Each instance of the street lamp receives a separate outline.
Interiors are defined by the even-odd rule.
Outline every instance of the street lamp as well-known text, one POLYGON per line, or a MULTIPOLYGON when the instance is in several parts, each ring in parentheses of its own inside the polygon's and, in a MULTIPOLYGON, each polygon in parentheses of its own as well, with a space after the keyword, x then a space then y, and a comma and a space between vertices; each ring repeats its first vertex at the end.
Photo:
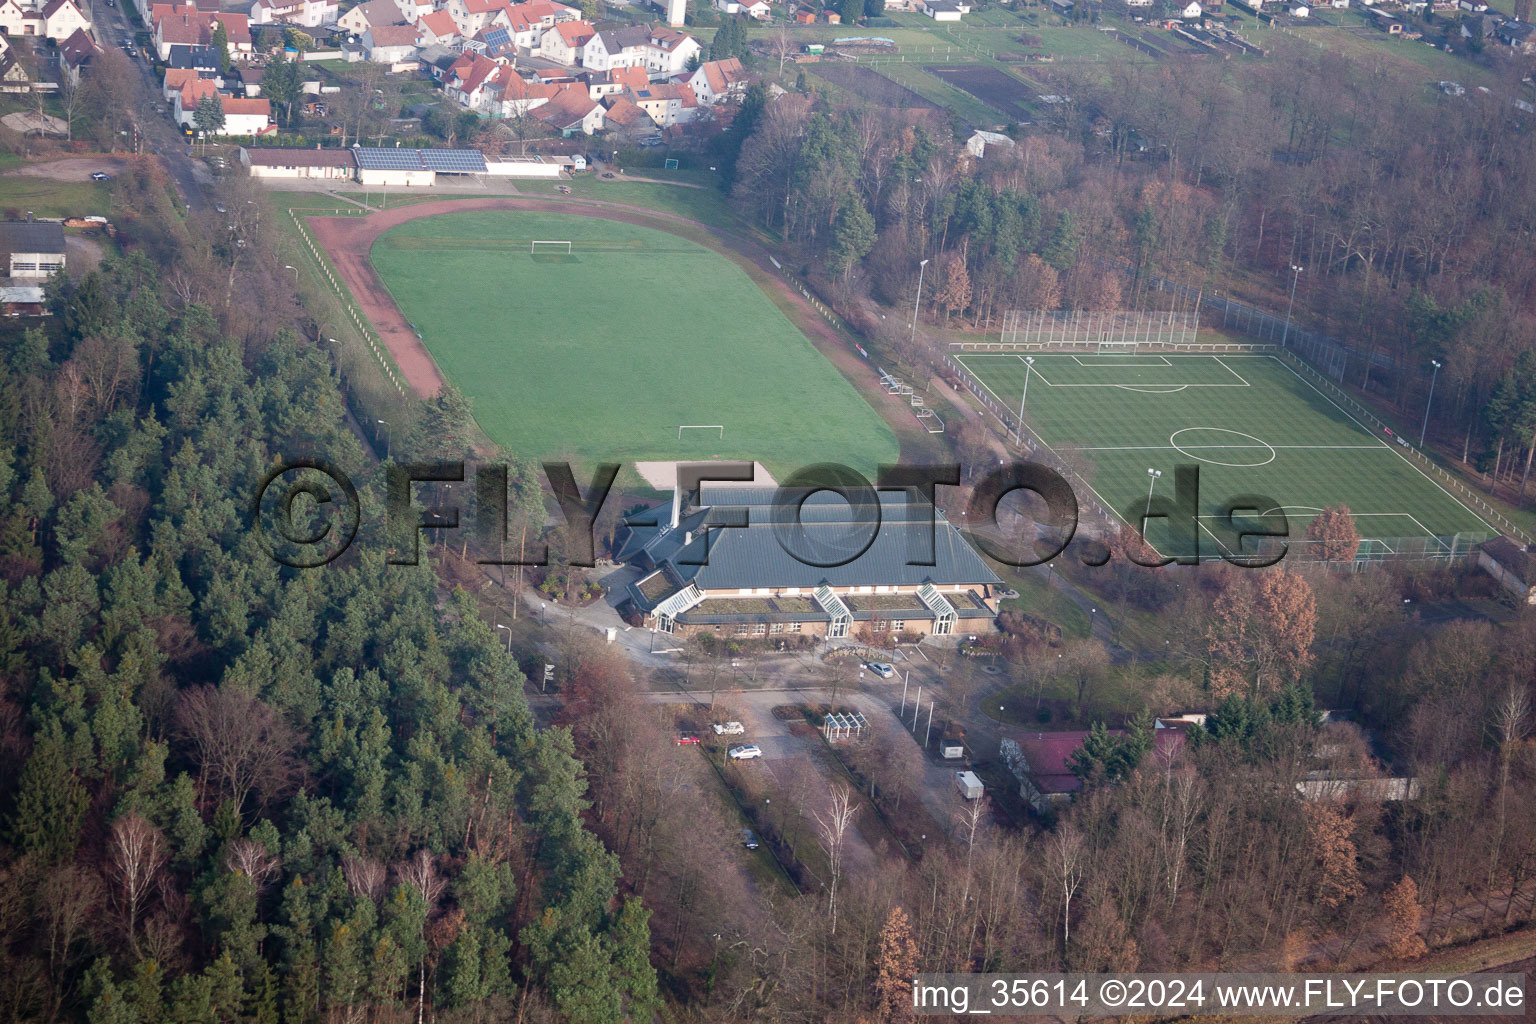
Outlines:
POLYGON ((386 451, 386 459, 390 458, 390 423, 379 418, 376 422, 385 427, 386 451))
POLYGON ((284 268, 293 271, 295 275, 295 283, 297 289, 299 280, 299 271, 297 267, 290 265, 284 265, 284 268))
POLYGON ((1299 275, 1304 269, 1301 265, 1293 264, 1289 266, 1293 273, 1293 282, 1289 300, 1286 320, 1282 340, 1282 347, 1286 346, 1291 318, 1291 314, 1294 303, 1294 298, 1299 275))
POLYGON ((1025 403, 1027 396, 1027 389, 1031 374, 1034 356, 1025 357, 1026 369, 1026 378, 1021 395, 1021 402, 1015 436, 1016 446, 1022 446, 1022 438, 1021 434, 1024 419, 1025 403))
POLYGON ((1433 397, 1438 371, 1442 366, 1441 361, 1432 359, 1431 363, 1433 368, 1432 381, 1421 430, 1420 448, 1423 448, 1427 431, 1427 422, 1432 404, 1433 397))
POLYGON ((1145 513, 1144 511, 1143 531, 1145 531, 1145 518, 1150 515, 1150 505, 1155 487, 1156 480, 1162 475, 1162 471, 1151 468, 1148 468, 1147 472, 1150 478, 1148 498, 1145 513))
POLYGON ((914 301, 914 311, 911 332, 911 339, 915 344, 915 329, 918 318, 922 285, 925 268, 929 260, 924 258, 919 264, 920 272, 917 290, 917 295, 914 301))
POLYGON ((504 624, 496 623, 496 629, 507 631, 506 644, 507 653, 510 654, 511 632, 510 628, 504 624))

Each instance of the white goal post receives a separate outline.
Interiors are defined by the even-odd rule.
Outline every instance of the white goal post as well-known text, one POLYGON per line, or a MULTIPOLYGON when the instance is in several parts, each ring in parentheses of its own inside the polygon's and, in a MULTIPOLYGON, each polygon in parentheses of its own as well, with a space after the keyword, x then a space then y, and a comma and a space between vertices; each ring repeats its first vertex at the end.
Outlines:
POLYGON ((723 425, 679 425, 677 439, 680 440, 684 430, 714 430, 718 431, 718 437, 723 439, 723 425))
POLYGON ((1097 352, 1101 354, 1112 353, 1124 353, 1135 354, 1140 344, 1135 340, 1116 340, 1101 338, 1098 344, 1097 352))
POLYGON ((531 240, 530 245, 530 255, 536 255, 541 251, 540 247, 547 247, 551 250, 570 254, 572 250, 572 242, 568 240, 531 240))

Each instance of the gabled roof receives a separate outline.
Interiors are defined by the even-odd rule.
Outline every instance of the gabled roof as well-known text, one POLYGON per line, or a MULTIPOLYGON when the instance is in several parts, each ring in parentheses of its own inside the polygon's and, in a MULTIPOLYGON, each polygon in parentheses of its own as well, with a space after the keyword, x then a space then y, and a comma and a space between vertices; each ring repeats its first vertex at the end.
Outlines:
POLYGON ((652 47, 669 53, 692 38, 692 37, 676 31, 666 26, 660 25, 651 26, 648 34, 647 43, 652 47))
POLYGON ((569 21, 557 24, 553 30, 566 45, 573 48, 582 46, 594 35, 595 30, 590 23, 583 21, 569 21))
POLYGON ((456 63, 451 71, 456 87, 466 94, 475 92, 489 81, 494 81, 503 70, 503 65, 481 55, 473 54, 467 64, 463 62, 456 63))
POLYGON ((218 94, 217 86, 209 79, 195 78, 183 83, 180 92, 180 104, 183 111, 190 110, 196 107, 201 100, 208 96, 218 94))
POLYGON ((501 99, 506 102, 540 99, 551 100, 560 92, 560 86, 526 80, 514 74, 508 76, 501 84, 501 99))
POLYGON ((72 0, 51 0, 43 9, 42 14, 45 19, 50 19, 66 6, 73 8, 77 13, 84 17, 78 5, 72 0))
POLYGON ((709 61, 700 65, 699 71, 703 73, 711 91, 717 94, 728 92, 730 85, 745 80, 746 74, 738 58, 728 58, 721 60, 709 61))
POLYGON ((578 86, 569 85, 560 87, 558 92, 548 103, 534 110, 534 116, 549 123, 557 129, 566 129, 581 124, 594 108, 600 109, 599 105, 591 99, 586 90, 578 86))
POLYGON ((625 88, 633 90, 646 88, 649 84, 649 76, 643 67, 633 66, 611 69, 608 73, 611 82, 625 88))
POLYGON ((197 70, 190 68, 167 68, 163 85, 165 89, 179 93, 186 82, 199 78, 197 70))
POLYGON ((480 14, 489 14, 507 5, 505 0, 461 0, 466 13, 473 15, 480 14))
POLYGON ((645 111, 623 96, 616 95, 606 98, 605 121, 624 127, 632 127, 638 125, 650 125, 654 123, 645 111))
POLYGON ((74 31, 59 47, 60 58, 71 67, 77 68, 100 51, 85 29, 81 28, 74 31))
POLYGON ((646 26, 634 25, 615 29, 605 30, 595 33, 594 38, 600 42, 606 52, 610 54, 618 54, 627 48, 640 47, 647 43, 649 36, 646 26))
POLYGON ((400 7, 391 0, 367 0, 348 13, 357 13, 371 26, 378 26, 398 24, 404 20, 400 7))
POLYGON ((219 59, 213 48, 205 45, 174 44, 169 47, 168 66, 174 68, 192 68, 213 69, 218 67, 219 59))
POLYGON ((415 46, 418 39, 417 29, 410 25, 370 25, 365 33, 373 47, 415 46))
POLYGON ((459 34, 459 29, 447 11, 439 10, 422 16, 415 23, 420 28, 425 28, 439 38, 454 36, 459 34))
POLYGON ((270 118, 271 109, 269 100, 265 98, 241 98, 221 97, 221 101, 225 115, 262 115, 270 118))
POLYGON ((65 249, 64 231, 61 223, 30 221, 0 221, 0 253, 26 252, 33 253, 63 253, 65 249))
MULTIPOLYGON (((1081 788, 1081 781, 1070 771, 1069 760, 1090 733, 1085 730, 1023 733, 1014 736, 1029 767, 1031 782, 1044 794, 1073 793, 1081 788)), ((1158 729, 1153 732, 1153 749, 1160 756, 1171 757, 1185 745, 1186 737, 1182 730, 1158 729)), ((1125 731, 1121 729, 1108 729, 1108 734, 1113 737, 1123 736, 1125 731)))
POLYGON ((160 40, 168 44, 198 45, 207 43, 211 33, 207 24, 196 14, 179 13, 164 16, 158 24, 160 40))
POLYGON ((349 167, 356 165, 351 149, 313 149, 286 147, 246 147, 244 151, 248 162, 253 166, 300 167, 344 166, 349 167))
POLYGON ((237 46, 243 45, 248 46, 252 44, 252 38, 249 28, 249 16, 243 13, 219 12, 213 15, 214 19, 223 24, 230 44, 237 46))

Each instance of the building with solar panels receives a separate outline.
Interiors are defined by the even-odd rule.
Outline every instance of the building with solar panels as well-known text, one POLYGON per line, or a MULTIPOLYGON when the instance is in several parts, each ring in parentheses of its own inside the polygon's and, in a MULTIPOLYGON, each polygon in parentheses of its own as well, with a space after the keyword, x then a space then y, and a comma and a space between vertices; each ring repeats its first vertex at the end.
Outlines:
POLYGON ((487 169, 483 153, 472 149, 420 149, 355 147, 353 151, 358 169, 358 179, 362 184, 384 187, 429 187, 436 184, 438 175, 486 175, 487 169))
POLYGON ((856 509, 832 490, 808 495, 794 520, 785 522, 783 507, 774 507, 778 488, 705 484, 689 495, 627 517, 620 558, 637 572, 627 587, 628 609, 651 629, 678 636, 714 635, 722 638, 779 641, 850 638, 879 642, 899 636, 952 635, 991 629, 1004 583, 944 516, 916 490, 880 490, 878 516, 873 508, 856 509))

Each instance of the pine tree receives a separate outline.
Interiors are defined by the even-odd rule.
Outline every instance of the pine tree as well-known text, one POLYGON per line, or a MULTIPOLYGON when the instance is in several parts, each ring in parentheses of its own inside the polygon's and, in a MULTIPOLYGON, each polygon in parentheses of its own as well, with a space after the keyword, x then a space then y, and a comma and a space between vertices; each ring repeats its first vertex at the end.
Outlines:
POLYGON ((650 961, 650 938, 649 919, 652 913, 635 897, 627 897, 609 932, 614 973, 627 1000, 627 1011, 631 1020, 650 1020, 660 1008, 656 973, 650 961))
POLYGON ((37 854, 46 864, 59 863, 70 857, 79 841, 80 828, 89 800, 88 793, 69 764, 61 741, 51 736, 39 740, 21 773, 15 807, 9 829, 12 839, 23 851, 37 854))

